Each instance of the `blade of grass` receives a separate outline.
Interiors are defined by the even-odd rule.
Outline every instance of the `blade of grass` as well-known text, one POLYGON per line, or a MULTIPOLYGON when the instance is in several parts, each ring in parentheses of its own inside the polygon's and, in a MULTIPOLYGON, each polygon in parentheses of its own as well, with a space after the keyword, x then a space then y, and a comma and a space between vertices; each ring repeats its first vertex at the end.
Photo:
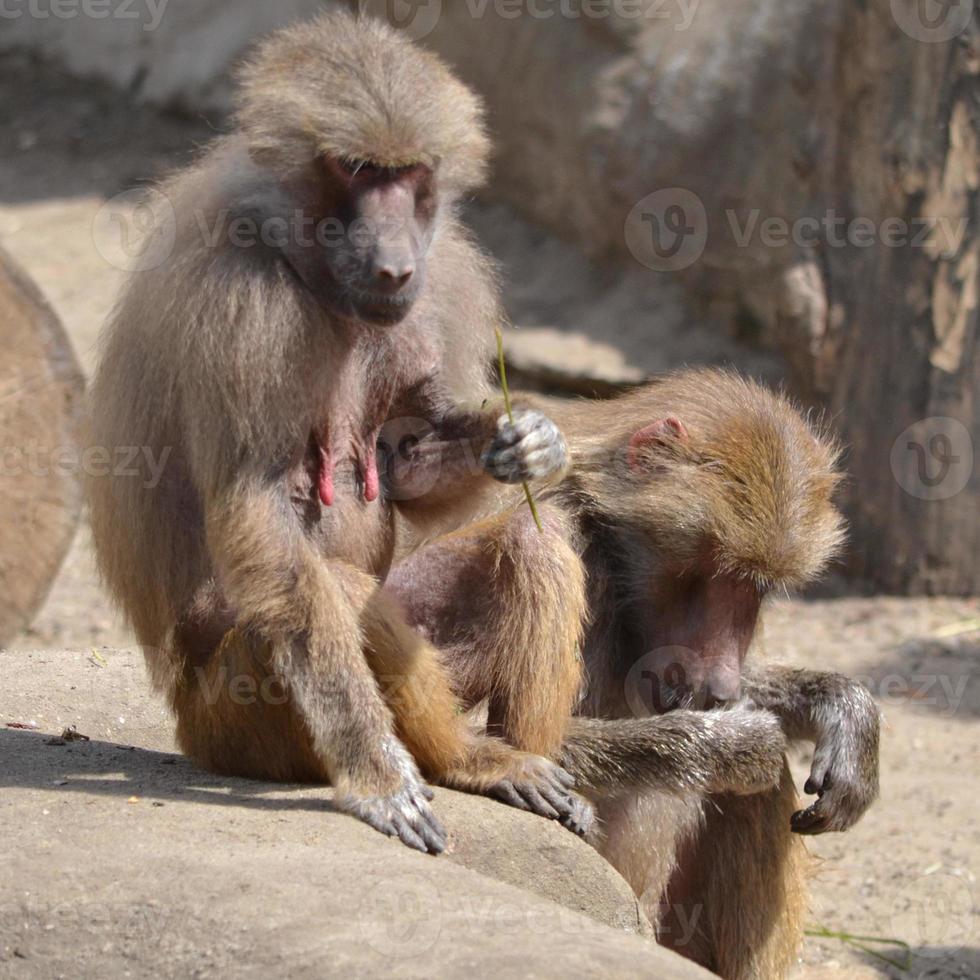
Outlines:
MULTIPOLYGON (((511 400, 506 376, 506 372, 502 332, 499 328, 495 328, 498 357, 498 367, 506 414, 511 423, 514 424, 514 418, 511 400)), ((522 485, 527 503, 539 532, 543 532, 543 527, 528 483, 524 481, 522 485)))
POLYGON ((911 969, 911 960, 912 952, 909 944, 896 938, 856 935, 841 931, 834 931, 822 926, 804 929, 805 935, 821 938, 837 939, 862 951, 902 971, 907 971, 911 969), (889 957, 866 945, 868 943, 885 944, 900 947, 905 957, 900 961, 889 957))

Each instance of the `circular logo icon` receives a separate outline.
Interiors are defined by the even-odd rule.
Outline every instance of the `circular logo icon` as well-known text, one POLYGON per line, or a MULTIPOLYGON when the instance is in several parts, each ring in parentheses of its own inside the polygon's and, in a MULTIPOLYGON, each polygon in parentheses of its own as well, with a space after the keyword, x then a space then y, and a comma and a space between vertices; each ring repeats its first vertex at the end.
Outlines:
MULTIPOLYGON (((411 417, 389 419, 383 426, 378 436, 377 447, 378 466, 386 487, 387 499, 404 501, 418 499, 432 490, 441 479, 441 456, 426 456, 423 444, 435 431, 432 425, 425 420, 411 417)), ((479 460, 474 452, 467 460, 465 456, 469 447, 462 441, 455 450, 473 474, 480 472, 479 460)))
POLYGON ((970 22, 974 0, 890 0, 890 6, 893 18, 904 33, 916 40, 929 43, 946 42, 961 34, 970 22))
POLYGON ((104 260, 113 267, 128 272, 141 272, 159 267, 171 255, 176 237, 176 214, 170 200, 158 190, 134 189, 115 196, 107 201, 98 211, 93 222, 92 234, 95 247, 104 260))
POLYGON ((693 707, 703 706, 696 703, 697 695, 689 669, 698 659, 698 655, 690 649, 682 646, 664 646, 645 653, 635 661, 626 676, 624 692, 628 708, 634 717, 648 717, 675 706, 678 698, 683 697, 693 707))
POLYGON ((442 928, 442 910, 439 892, 431 882, 418 875, 401 875, 393 878, 384 879, 371 888, 361 904, 359 919, 361 934, 367 944, 382 955, 401 958, 420 956, 429 951, 438 939, 442 928))
POLYGON ((625 222, 625 238, 627 246, 636 260, 649 269, 660 272, 675 272, 692 265, 703 253, 706 245, 708 228, 707 215, 702 201, 692 192, 683 188, 674 187, 660 190, 647 195, 632 208, 625 222))
POLYGON ((931 501, 946 500, 961 492, 966 486, 973 474, 974 452, 973 441, 969 430, 958 420, 947 417, 931 417, 915 423, 903 431, 893 445, 890 459, 893 476, 905 492, 920 499, 931 501))
POLYGON ((892 906, 891 931, 915 948, 917 957, 943 956, 972 942, 974 917, 972 889, 966 880, 948 873, 936 872, 920 877, 903 889, 892 906))
POLYGON ((405 34, 413 40, 418 41, 426 37, 436 26, 442 11, 442 0, 359 0, 360 11, 382 19, 405 34))

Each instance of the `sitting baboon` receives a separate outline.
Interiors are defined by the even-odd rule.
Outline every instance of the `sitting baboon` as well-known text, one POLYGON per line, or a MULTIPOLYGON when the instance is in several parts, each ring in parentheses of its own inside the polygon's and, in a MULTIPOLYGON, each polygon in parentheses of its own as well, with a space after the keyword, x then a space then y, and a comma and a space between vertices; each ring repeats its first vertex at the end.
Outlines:
MULTIPOLYGON (((633 885, 665 944, 695 933, 682 952, 726 977, 772 977, 786 971, 802 936, 804 853, 798 834, 847 829, 877 795, 878 712, 866 690, 841 675, 744 662, 766 594, 812 581, 839 549, 844 530, 831 496, 839 478, 835 446, 784 398, 728 372, 701 370, 680 373, 608 402, 518 399, 526 406, 546 407, 569 441, 572 466, 562 482, 540 493, 539 504, 559 508, 587 568, 590 621, 583 646, 586 688, 575 719, 546 714, 547 706, 501 688, 513 676, 527 678, 535 668, 524 656, 513 672, 506 663, 488 663, 468 632, 460 629, 458 595, 468 612, 482 584, 466 567, 467 551, 451 538, 406 558, 388 582, 410 621, 438 644, 451 664, 464 705, 491 698, 490 718, 513 744, 522 746, 526 726, 564 737, 559 759, 597 804, 604 832, 597 846, 633 885), (737 766, 751 761, 758 768, 768 749, 782 757, 782 733, 757 730, 748 744, 737 737, 775 712, 790 738, 814 740, 816 749, 806 790, 820 795, 815 804, 798 813, 795 789, 784 766, 776 787, 745 779, 737 766), (741 697, 756 706, 697 711, 737 703, 741 697)), ((420 484, 419 470, 474 451, 429 439, 387 467, 396 491, 403 471, 420 484)), ((427 500, 420 494, 413 507, 424 512, 427 500)), ((509 477, 527 475, 514 463, 509 477)))
MULTIPOLYGON (((591 808, 571 791, 571 777, 551 761, 471 730, 459 710, 437 652, 409 627, 378 585, 390 569, 394 547, 391 503, 381 497, 375 447, 379 427, 391 417, 424 417, 447 431, 477 431, 493 444, 498 411, 458 407, 488 397, 488 350, 500 319, 492 263, 473 245, 456 217, 456 200, 483 178, 487 148, 480 103, 439 61, 379 23, 335 15, 286 29, 263 42, 241 70, 235 131, 211 145, 196 164, 160 185, 159 229, 175 222, 171 254, 148 254, 144 271, 132 275, 112 315, 92 392, 93 442, 106 446, 140 446, 167 462, 159 481, 116 473, 90 483, 91 518, 101 572, 144 646, 151 675, 176 710, 178 742, 197 762, 217 771, 270 779, 328 781, 336 787, 336 805, 416 848, 438 852, 446 843, 419 772, 446 785, 496 795, 585 831, 591 808)), ((557 712, 570 712, 579 684, 578 646, 584 613, 584 580, 579 560, 562 535, 551 530, 518 554, 512 566, 488 569, 484 587, 506 606, 510 590, 534 581, 535 613, 526 617, 521 642, 549 652, 546 682, 557 712)), ((490 484, 496 453, 517 454, 535 476, 563 466, 562 437, 544 416, 533 415, 523 438, 492 446, 475 484, 490 484)), ((506 516, 480 525, 485 546, 511 556, 518 529, 506 516)))

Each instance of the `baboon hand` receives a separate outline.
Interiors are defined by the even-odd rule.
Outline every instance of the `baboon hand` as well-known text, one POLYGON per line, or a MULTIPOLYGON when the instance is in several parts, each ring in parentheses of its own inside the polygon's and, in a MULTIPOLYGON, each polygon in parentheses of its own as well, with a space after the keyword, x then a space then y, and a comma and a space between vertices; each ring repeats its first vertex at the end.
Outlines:
POLYGON ((807 808, 792 814, 791 829, 799 834, 816 834, 832 831, 845 831, 855 824, 878 795, 878 746, 880 719, 877 708, 865 689, 855 684, 844 710, 836 717, 826 721, 818 735, 810 775, 804 787, 806 794, 817 794, 818 799, 807 808))
POLYGON ((526 755, 519 769, 488 788, 487 795, 520 809, 529 811, 559 822, 578 836, 587 836, 594 822, 594 810, 590 803, 572 790, 575 784, 574 777, 563 768, 540 756, 526 755))
POLYGON ((709 752, 708 767, 715 766, 709 781, 710 791, 746 795, 767 791, 778 786, 785 762, 787 743, 778 718, 769 711, 739 705, 729 709, 698 712, 705 721, 709 752))
POLYGON ((387 836, 396 836, 409 847, 424 852, 435 854, 444 852, 448 835, 428 805, 433 793, 420 782, 406 781, 402 788, 392 794, 368 797, 346 795, 336 800, 335 804, 339 809, 360 819, 387 836))
POLYGON ((389 771, 401 784, 395 791, 373 793, 353 788, 364 783, 352 778, 350 787, 335 796, 335 807, 357 817, 387 836, 397 836, 404 844, 419 851, 437 854, 445 851, 447 834, 429 806, 433 793, 421 778, 414 760, 405 748, 393 736, 384 741, 383 751, 389 771))
POLYGON ((504 415, 498 421, 496 434, 488 449, 482 454, 481 463, 487 473, 500 482, 515 484, 549 476, 563 469, 567 462, 567 447, 561 432, 551 420, 539 411, 530 409, 515 409, 513 423, 504 415))

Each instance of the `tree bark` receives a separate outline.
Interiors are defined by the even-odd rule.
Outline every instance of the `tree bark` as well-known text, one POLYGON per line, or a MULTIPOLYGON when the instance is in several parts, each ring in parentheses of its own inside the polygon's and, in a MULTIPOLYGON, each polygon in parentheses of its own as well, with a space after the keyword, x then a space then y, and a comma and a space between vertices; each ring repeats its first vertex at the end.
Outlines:
POLYGON ((924 42, 896 29, 887 4, 870 4, 842 39, 835 72, 841 116, 834 164, 824 176, 822 198, 844 215, 869 217, 879 233, 876 247, 827 248, 823 270, 828 312, 827 331, 813 358, 812 384, 834 414, 850 448, 849 467, 853 479, 846 498, 852 527, 851 571, 889 592, 971 594, 980 593, 980 480, 973 445, 980 428, 980 349, 977 317, 980 258, 977 193, 980 176, 980 100, 976 22, 950 42, 924 42), (901 245, 886 242, 888 221, 908 238, 901 245))
POLYGON ((29 278, 0 249, 0 645, 6 642, 28 625, 47 594, 75 534, 81 507, 79 483, 83 377, 62 325, 29 278))

